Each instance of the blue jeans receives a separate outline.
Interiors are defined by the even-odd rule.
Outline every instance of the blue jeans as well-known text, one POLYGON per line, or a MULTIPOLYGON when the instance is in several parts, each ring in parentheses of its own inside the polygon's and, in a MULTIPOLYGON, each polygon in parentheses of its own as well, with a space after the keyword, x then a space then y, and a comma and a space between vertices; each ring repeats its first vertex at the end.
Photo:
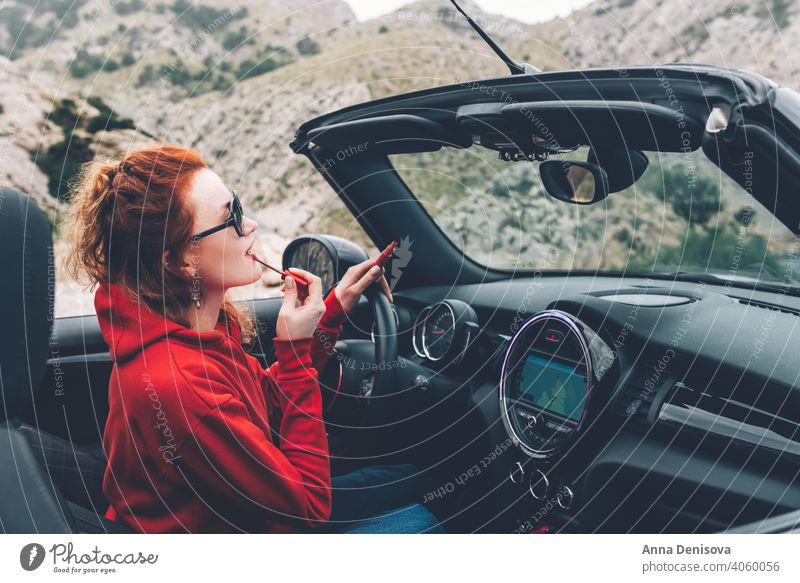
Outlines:
POLYGON ((366 467, 346 474, 332 477, 332 512, 329 522, 308 532, 325 533, 402 534, 425 533, 444 533, 443 529, 434 515, 419 503, 430 488, 427 480, 416 466, 409 464, 366 467))

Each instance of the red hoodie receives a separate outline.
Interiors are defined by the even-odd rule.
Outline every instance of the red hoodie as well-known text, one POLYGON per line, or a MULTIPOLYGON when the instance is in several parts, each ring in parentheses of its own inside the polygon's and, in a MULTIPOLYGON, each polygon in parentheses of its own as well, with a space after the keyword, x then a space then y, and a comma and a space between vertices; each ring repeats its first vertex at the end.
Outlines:
POLYGON ((139 532, 291 532, 294 526, 315 526, 329 518, 331 508, 329 456, 317 373, 325 364, 347 316, 332 290, 325 299, 326 312, 313 336, 289 341, 273 338, 277 361, 265 371, 257 359, 242 350, 238 323, 220 321, 213 332, 198 332, 171 321, 130 298, 115 284, 101 284, 95 295, 95 306, 102 332, 114 361, 109 386, 110 410, 102 441, 108 460, 102 488, 110 504, 105 517, 122 522, 139 532), (274 444, 270 427, 279 429, 274 444))

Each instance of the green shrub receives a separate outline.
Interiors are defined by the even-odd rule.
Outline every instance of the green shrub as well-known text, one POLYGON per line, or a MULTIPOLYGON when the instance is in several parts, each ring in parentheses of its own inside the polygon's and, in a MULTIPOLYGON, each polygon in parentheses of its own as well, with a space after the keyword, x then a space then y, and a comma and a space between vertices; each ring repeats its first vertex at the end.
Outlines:
POLYGON ((306 56, 315 55, 320 52, 320 48, 319 44, 309 37, 307 36, 299 40, 296 44, 296 48, 300 54, 306 56))
POLYGON ((628 267, 633 270, 648 270, 654 265, 669 265, 677 270, 694 271, 708 270, 722 272, 735 271, 743 275, 760 271, 778 273, 784 273, 784 259, 780 255, 771 253, 764 237, 754 233, 744 234, 730 224, 722 224, 719 228, 706 230, 691 230, 687 232, 685 239, 674 245, 659 247, 654 257, 631 257, 628 267))
POLYGON ((270 72, 282 66, 273 59, 268 58, 257 62, 251 59, 247 59, 240 63, 238 70, 238 76, 243 79, 253 77, 270 72))
POLYGON ((765 0, 761 0, 755 13, 757 17, 773 20, 779 29, 784 29, 789 25, 788 11, 791 5, 791 0, 771 0, 771 4, 769 7, 765 0))
POLYGON ((77 111, 77 105, 72 99, 63 99, 58 104, 49 114, 49 119, 61 127, 66 129, 70 129, 78 126, 80 120, 80 116, 77 111))
POLYGON ((663 195, 669 199, 674 212, 692 225, 704 227, 715 214, 724 209, 724 204, 721 200, 719 189, 716 182, 709 178, 697 174, 688 176, 678 168, 665 168, 663 172, 663 195))
POLYGON ((135 129, 135 124, 131 119, 122 117, 113 112, 104 112, 93 117, 89 121, 87 125, 87 131, 94 133, 104 130, 109 131, 115 129, 135 129))
POLYGON ((232 31, 227 33, 223 40, 223 47, 229 51, 235 49, 246 41, 249 35, 249 33, 246 27, 242 26, 238 31, 232 31))
POLYGON ((211 91, 226 91, 235 83, 235 79, 223 74, 218 74, 213 80, 211 86, 211 91))
POLYGON ((136 88, 141 87, 148 84, 153 81, 156 77, 155 67, 151 64, 146 64, 143 68, 138 77, 136 83, 136 88))
MULTIPOLYGON (((176 15, 176 19, 177 23, 190 28, 197 29, 202 29, 209 28, 213 23, 219 19, 225 19, 221 21, 223 25, 231 20, 224 17, 231 12, 226 9, 217 9, 213 7, 200 4, 193 4, 187 0, 178 0, 170 7, 176 15)), ((239 17, 237 12, 236 18, 239 17)))
POLYGON ((116 13, 120 15, 126 15, 140 11, 145 7, 145 2, 142 0, 120 0, 113 4, 113 7, 116 13))
POLYGON ((116 60, 112 59, 108 59, 102 62, 101 69, 105 71, 110 72, 114 71, 120 68, 120 64, 116 60))
POLYGON ((72 133, 67 133, 62 141, 52 145, 43 155, 37 157, 35 162, 48 177, 48 189, 51 196, 60 200, 67 201, 70 195, 69 184, 78 173, 82 164, 93 159, 94 155, 88 140, 72 133))
POLYGON ((72 76, 76 78, 84 78, 101 70, 104 66, 104 60, 99 56, 90 54, 84 49, 79 49, 69 65, 69 71, 72 76))

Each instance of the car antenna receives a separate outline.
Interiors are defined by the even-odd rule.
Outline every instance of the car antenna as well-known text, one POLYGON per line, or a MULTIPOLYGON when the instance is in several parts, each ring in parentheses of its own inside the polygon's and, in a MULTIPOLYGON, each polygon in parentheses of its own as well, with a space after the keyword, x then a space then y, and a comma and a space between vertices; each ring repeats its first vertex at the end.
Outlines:
POLYGON ((532 74, 541 72, 541 70, 527 63, 517 63, 501 48, 497 44, 482 27, 469 16, 455 0, 450 0, 457 10, 465 17, 467 21, 472 27, 509 68, 512 75, 521 74, 532 74))

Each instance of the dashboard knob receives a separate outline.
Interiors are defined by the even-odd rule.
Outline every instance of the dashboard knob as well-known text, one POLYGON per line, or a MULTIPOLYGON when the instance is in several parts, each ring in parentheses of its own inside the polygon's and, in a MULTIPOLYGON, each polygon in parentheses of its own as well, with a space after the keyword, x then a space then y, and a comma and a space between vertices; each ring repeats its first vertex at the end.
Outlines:
POLYGON ((524 468, 520 462, 515 462, 511 467, 509 474, 509 478, 512 483, 517 484, 521 483, 524 479, 524 468))
POLYGON ((542 471, 537 469, 530 475, 529 482, 529 490, 533 498, 537 500, 541 500, 546 499, 549 488, 549 481, 546 475, 542 471))
POLYGON ((574 493, 568 486, 564 485, 560 489, 557 498, 557 502, 558 506, 565 510, 569 510, 574 500, 574 493))
POLYGON ((428 378, 424 375, 420 374, 415 377, 414 381, 414 385, 422 391, 427 391, 429 387, 429 382, 428 378))

